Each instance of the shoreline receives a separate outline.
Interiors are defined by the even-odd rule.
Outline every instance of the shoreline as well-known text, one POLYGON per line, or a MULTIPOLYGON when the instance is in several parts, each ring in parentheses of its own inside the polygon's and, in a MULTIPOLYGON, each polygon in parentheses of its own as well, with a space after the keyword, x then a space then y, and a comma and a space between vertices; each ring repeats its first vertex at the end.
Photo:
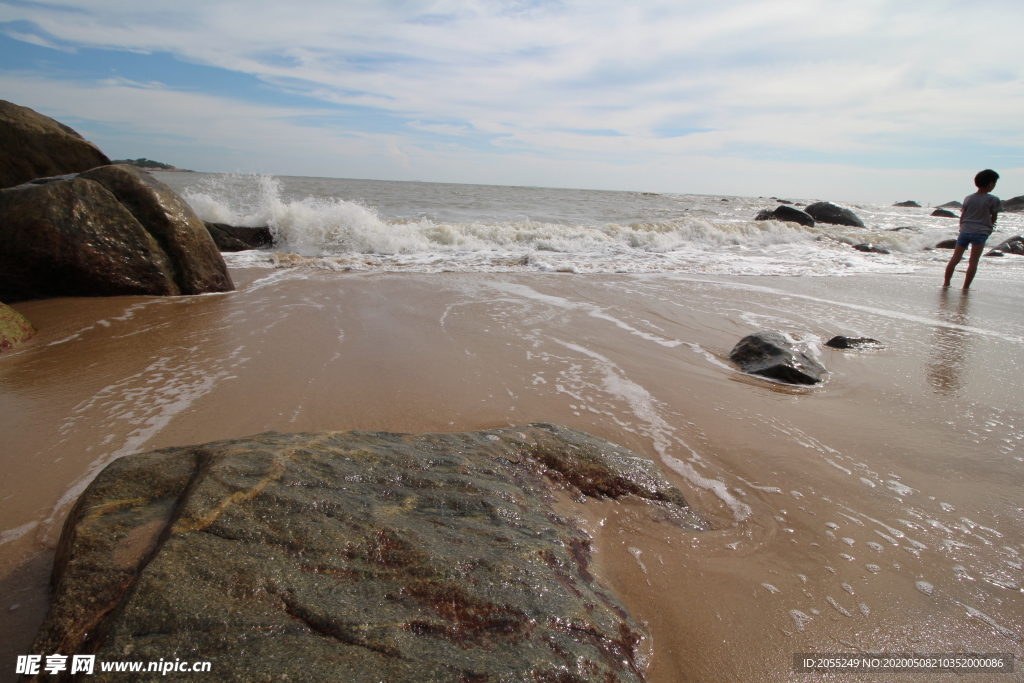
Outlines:
MULTIPOLYGON (((1010 454, 990 455, 997 436, 975 437, 941 416, 964 405, 984 406, 987 420, 1020 427, 1014 389, 995 368, 979 374, 994 353, 1014 361, 1022 354, 1012 315, 1017 300, 980 276, 967 307, 928 288, 926 275, 808 278, 522 274, 339 274, 300 269, 232 271, 238 292, 167 299, 124 297, 27 302, 13 306, 38 325, 37 338, 0 359, 0 425, 10 439, 1 501, 8 529, 38 524, 0 547, 5 601, 26 585, 33 597, 14 612, 15 647, 38 607, 46 547, 61 529, 52 507, 84 472, 119 454, 240 437, 268 430, 287 432, 352 429, 434 433, 493 428, 534 421, 557 422, 600 436, 655 461, 714 529, 694 537, 670 532, 632 503, 565 504, 593 538, 598 573, 654 635, 648 680, 788 681, 791 652, 835 649, 843 641, 907 652, 963 647, 1020 653, 1020 646, 955 606, 963 602, 1017 633, 1024 622, 1021 594, 982 582, 966 585, 951 568, 957 547, 945 548, 928 518, 952 530, 962 516, 1002 534, 998 543, 1024 550, 1015 503, 1022 471, 1010 454), (787 388, 737 373, 723 360, 733 342, 770 319, 800 335, 853 332, 883 338, 889 349, 870 353, 822 352, 832 376, 818 389, 787 388), (879 537, 889 526, 928 547, 916 555, 879 537), (932 597, 915 588, 924 579, 937 588, 932 597)), ((978 577, 998 556, 955 559, 978 577)), ((1016 441, 1018 430, 998 435, 1016 441)))

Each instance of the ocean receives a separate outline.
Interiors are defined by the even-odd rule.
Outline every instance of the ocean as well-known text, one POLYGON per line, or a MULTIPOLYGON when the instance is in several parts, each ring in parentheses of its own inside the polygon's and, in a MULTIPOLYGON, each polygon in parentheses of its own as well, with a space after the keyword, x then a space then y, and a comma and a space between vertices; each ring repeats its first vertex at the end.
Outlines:
MULTIPOLYGON (((46 577, 60 525, 74 499, 105 464, 129 453, 275 431, 368 429, 407 432, 459 431, 550 421, 591 432, 656 461, 682 490, 707 528, 699 533, 671 525, 640 501, 559 503, 593 538, 595 572, 651 631, 644 647, 650 682, 837 680, 829 675, 793 673, 794 652, 1024 653, 1024 412, 1019 376, 1024 365, 1024 257, 984 258, 971 291, 939 287, 949 251, 931 248, 956 234, 956 219, 930 217, 931 209, 848 203, 867 228, 754 221, 757 211, 780 205, 770 198, 187 173, 155 173, 182 194, 204 220, 239 225, 269 225, 279 243, 275 250, 224 254, 238 291, 192 297, 122 297, 26 302, 15 306, 40 329, 32 342, 0 356, 0 430, 5 436, 0 494, 0 609, 10 616, 0 633, 11 654, 24 653, 46 608, 46 577), (731 347, 757 329, 778 331, 823 363, 830 373, 819 386, 794 387, 743 374, 727 360, 731 347), (877 338, 883 348, 840 351, 823 344, 835 334, 877 338), (883 247, 889 254, 857 252, 859 242, 883 247)), ((1004 214, 990 245, 1024 232, 1024 214, 1004 214)), ((899 674, 898 680, 961 680, 953 674, 899 674)), ((1006 680, 1006 675, 974 674, 971 680, 1006 680)), ((829 198, 781 197, 798 205, 829 198)))

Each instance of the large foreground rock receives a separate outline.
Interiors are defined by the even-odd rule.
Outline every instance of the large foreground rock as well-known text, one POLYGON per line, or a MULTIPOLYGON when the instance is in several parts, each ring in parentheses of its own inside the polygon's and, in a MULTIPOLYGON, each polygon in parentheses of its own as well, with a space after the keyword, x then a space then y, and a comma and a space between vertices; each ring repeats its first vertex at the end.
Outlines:
POLYGON ((759 375, 792 384, 815 384, 822 380, 827 371, 820 363, 796 348, 779 333, 768 331, 761 331, 749 335, 740 340, 730 353, 730 360, 737 364, 743 372, 759 375))
MULTIPOLYGON (((96 653, 98 661, 178 659, 213 662, 203 681, 323 681, 415 683, 470 681, 643 681, 637 655, 644 631, 590 573, 588 536, 552 512, 549 493, 552 481, 584 497, 645 497, 666 522, 684 523, 692 518, 679 491, 671 486, 653 463, 601 439, 562 427, 537 424, 483 432, 419 435, 367 432, 269 433, 249 438, 125 457, 109 465, 81 496, 66 522, 55 560, 53 605, 31 650, 38 654, 96 653)), ((122 680, 115 674, 101 675, 91 680, 122 680)))
POLYGON ((95 146, 69 127, 26 107, 0 100, 0 188, 15 186, 36 178, 80 172, 98 166, 110 164, 110 160, 95 146))
POLYGON ((208 231, 186 202, 167 186, 134 167, 113 165, 97 168, 75 176, 41 179, 0 192, 0 299, 12 301, 65 296, 98 296, 131 294, 170 295, 231 291, 233 286, 225 264, 208 231))
POLYGON ((34 336, 36 330, 23 316, 0 301, 0 351, 10 348, 34 336))
POLYGON ((865 227, 862 221, 854 212, 849 209, 837 206, 828 202, 817 202, 809 205, 803 210, 817 221, 822 223, 851 226, 856 227, 865 227))

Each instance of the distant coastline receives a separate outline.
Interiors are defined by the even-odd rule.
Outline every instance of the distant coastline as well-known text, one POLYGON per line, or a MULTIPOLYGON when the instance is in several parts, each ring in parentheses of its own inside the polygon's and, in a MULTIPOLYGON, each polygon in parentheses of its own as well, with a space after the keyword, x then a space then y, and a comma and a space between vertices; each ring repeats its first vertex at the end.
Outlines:
POLYGON ((178 168, 172 165, 144 158, 116 160, 111 162, 115 164, 123 164, 130 165, 149 170, 156 170, 174 172, 185 172, 192 173, 196 171, 178 168))

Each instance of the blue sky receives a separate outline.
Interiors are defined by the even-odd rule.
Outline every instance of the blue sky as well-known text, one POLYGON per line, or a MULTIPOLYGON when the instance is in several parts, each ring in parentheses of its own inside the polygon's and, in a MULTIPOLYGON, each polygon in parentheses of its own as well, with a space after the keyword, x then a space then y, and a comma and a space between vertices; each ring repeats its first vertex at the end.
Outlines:
POLYGON ((992 166, 1003 175, 998 192, 1005 196, 1024 194, 1024 64, 1019 33, 1024 7, 1018 0, 977 3, 946 0, 749 0, 698 2, 493 0, 277 2, 258 0, 88 0, 0 0, 0 96, 71 124, 113 158, 145 156, 196 170, 810 198, 887 202, 908 199, 938 203, 967 194, 975 171, 992 166))

